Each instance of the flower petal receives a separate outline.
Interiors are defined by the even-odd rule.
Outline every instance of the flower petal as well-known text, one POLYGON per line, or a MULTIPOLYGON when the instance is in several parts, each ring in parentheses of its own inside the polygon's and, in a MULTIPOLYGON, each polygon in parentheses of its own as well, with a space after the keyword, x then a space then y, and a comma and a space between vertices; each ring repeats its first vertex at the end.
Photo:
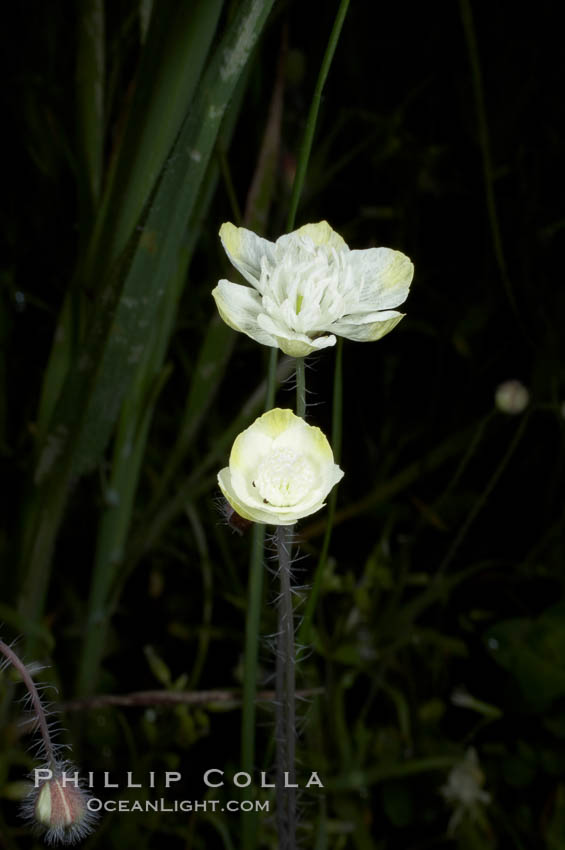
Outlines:
POLYGON ((299 418, 289 409, 274 408, 256 419, 251 425, 237 436, 232 446, 229 462, 230 469, 238 471, 246 477, 253 476, 263 456, 272 450, 274 441, 282 434, 293 426, 293 420, 299 418))
POLYGON ((346 255, 346 262, 352 285, 347 294, 347 299, 355 309, 355 312, 366 312, 389 309, 400 305, 407 298, 414 271, 414 266, 408 257, 399 251, 381 247, 362 250, 353 250, 346 255))
POLYGON ((321 475, 317 487, 312 488, 297 504, 288 506, 274 504, 264 500, 252 481, 247 480, 230 466, 231 480, 231 487, 236 499, 249 510, 258 511, 265 515, 280 517, 296 516, 298 510, 304 516, 318 509, 322 504, 329 490, 325 485, 328 478, 327 474, 321 475))
POLYGON ((280 323, 274 321, 271 317, 264 313, 260 313, 257 320, 260 328, 269 335, 275 338, 277 346, 286 354, 295 357, 303 357, 315 351, 334 345, 336 341, 335 336, 331 335, 311 338, 307 335, 293 331, 280 323))
POLYGON ((320 428, 308 424, 300 417, 294 415, 294 419, 285 430, 278 435, 274 441, 274 447, 279 448, 288 447, 308 457, 318 469, 333 463, 333 454, 330 444, 320 428))
POLYGON ((236 512, 245 519, 262 524, 277 525, 293 525, 297 520, 315 512, 324 506, 324 501, 312 507, 301 504, 295 508, 283 508, 270 505, 255 506, 241 500, 234 490, 232 476, 228 466, 218 473, 218 484, 224 496, 236 512))
POLYGON ((337 334, 351 340, 363 342, 377 340, 390 332, 401 320, 406 315, 395 311, 383 311, 380 313, 368 314, 367 316, 347 317, 345 319, 332 323, 331 328, 337 334))
POLYGON ((224 322, 233 329, 244 333, 261 344, 277 348, 277 342, 275 338, 260 328, 257 322, 258 315, 262 308, 261 296, 254 290, 249 287, 241 285, 225 280, 221 280, 212 292, 220 315, 224 322))
POLYGON ((218 483, 225 497, 237 513, 245 519, 265 524, 288 525, 319 510, 332 487, 342 478, 343 472, 333 461, 333 454, 326 437, 320 429, 307 423, 288 409, 276 408, 265 413, 236 438, 231 451, 229 467, 222 469, 218 475, 218 483), (277 505, 265 500, 260 484, 261 466, 271 456, 284 455, 287 449, 298 458, 303 458, 311 467, 313 476, 300 501, 293 505, 277 505))
POLYGON ((219 233, 223 246, 231 262, 249 282, 261 292, 261 277, 262 261, 265 257, 273 266, 275 262, 275 244, 258 236, 248 229, 235 226, 231 223, 227 222, 221 226, 219 233))
POLYGON ((316 247, 322 247, 333 248, 338 251, 348 250, 347 244, 339 234, 332 229, 326 220, 320 222, 307 224, 292 232, 279 237, 274 245, 286 250, 292 245, 297 243, 304 237, 311 240, 316 247))

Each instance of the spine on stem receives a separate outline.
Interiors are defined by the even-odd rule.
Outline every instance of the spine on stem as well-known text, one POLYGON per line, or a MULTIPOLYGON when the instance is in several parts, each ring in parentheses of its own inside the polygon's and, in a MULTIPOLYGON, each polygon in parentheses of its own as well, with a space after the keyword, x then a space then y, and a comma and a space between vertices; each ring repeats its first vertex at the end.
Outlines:
POLYGON ((0 654, 4 659, 0 666, 0 671, 11 665, 18 673, 28 692, 29 706, 32 717, 32 727, 39 732, 39 755, 43 767, 34 769, 31 775, 33 781, 30 790, 21 805, 21 813, 35 834, 42 836, 47 844, 73 844, 83 839, 93 830, 97 817, 89 806, 90 798, 82 786, 77 770, 70 762, 59 757, 59 749, 53 740, 53 723, 47 719, 52 712, 42 701, 39 690, 28 668, 11 646, 0 640, 0 654))
POLYGON ((276 536, 279 567, 280 591, 278 610, 277 656, 276 665, 276 734, 277 752, 276 761, 277 783, 277 828, 279 839, 279 850, 294 850, 296 829, 296 790, 290 786, 295 785, 296 728, 295 659, 294 616, 291 583, 292 526, 278 526, 276 536))

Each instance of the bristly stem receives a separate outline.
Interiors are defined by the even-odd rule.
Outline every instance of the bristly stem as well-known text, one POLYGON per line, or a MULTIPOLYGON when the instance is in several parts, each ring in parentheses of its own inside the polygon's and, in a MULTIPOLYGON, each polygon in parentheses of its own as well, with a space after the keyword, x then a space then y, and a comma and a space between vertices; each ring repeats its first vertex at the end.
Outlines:
MULTIPOLYGON (((330 545, 337 500, 338 487, 335 486, 329 496, 325 534, 320 555, 318 560, 298 637, 299 642, 308 644, 311 639, 310 630, 320 591, 330 545)), ((343 340, 340 336, 337 341, 334 375, 332 414, 332 448, 335 461, 339 463, 341 452, 342 429, 343 389, 342 364, 343 356, 343 340)))
POLYGON ((280 584, 280 593, 278 605, 278 624, 276 670, 276 719, 277 827, 279 842, 279 850, 296 850, 296 790, 291 787, 295 782, 296 732, 296 719, 294 615, 291 585, 291 568, 292 526, 277 526, 276 536, 280 584))
POLYGON ((37 727, 40 733, 44 747, 46 760, 50 766, 54 766, 56 762, 54 747, 51 738, 45 712, 36 686, 27 668, 13 649, 0 639, 0 651, 18 672, 30 695, 32 709, 36 719, 37 727))
MULTIPOLYGON (((308 116, 304 137, 298 159, 287 220, 287 231, 291 231, 295 224, 296 214, 304 183, 315 131, 322 92, 338 42, 349 4, 349 0, 340 0, 336 18, 331 32, 318 77, 308 116)), ((244 770, 252 769, 254 765, 255 742, 254 737, 255 703, 252 697, 256 689, 257 659, 258 622, 254 615, 253 629, 250 625, 247 630, 245 650, 245 673, 246 683, 243 708, 242 730, 243 734, 242 747, 243 763, 244 770)), ((254 543, 251 561, 250 597, 255 605, 260 597, 262 577, 264 526, 255 526, 253 530, 254 543)), ((276 365, 278 350, 272 348, 269 364, 269 376, 266 411, 274 407, 275 389, 274 376, 276 365)), ((250 818, 245 818, 243 825, 246 850, 252 850, 256 845, 256 837, 253 831, 255 822, 250 818)), ((305 408, 305 392, 302 412, 297 404, 297 414, 303 417, 305 408)), ((279 850, 283 848, 282 833, 278 832, 281 839, 279 850)), ((277 728, 277 742, 282 739, 277 728)), ((297 385, 299 368, 297 366, 297 385)))
POLYGON ((296 410, 297 416, 305 419, 306 401, 305 376, 305 362, 303 357, 296 358, 296 410))

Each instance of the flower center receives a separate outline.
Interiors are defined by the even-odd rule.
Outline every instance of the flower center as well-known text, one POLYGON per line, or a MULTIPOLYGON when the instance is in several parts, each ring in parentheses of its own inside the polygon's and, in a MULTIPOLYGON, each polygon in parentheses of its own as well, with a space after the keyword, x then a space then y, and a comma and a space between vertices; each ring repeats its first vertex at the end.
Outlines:
POLYGON ((283 447, 274 450, 260 462, 254 483, 263 500, 275 506, 293 506, 301 501, 311 488, 315 475, 315 471, 311 462, 304 456, 289 448, 283 447))
POLYGON ((276 322, 280 323, 293 332, 309 334, 321 330, 343 315, 344 307, 340 281, 346 281, 346 271, 342 254, 313 244, 309 239, 299 239, 294 243, 278 250, 274 265, 263 259, 261 266, 261 289, 263 293, 263 310, 276 322))

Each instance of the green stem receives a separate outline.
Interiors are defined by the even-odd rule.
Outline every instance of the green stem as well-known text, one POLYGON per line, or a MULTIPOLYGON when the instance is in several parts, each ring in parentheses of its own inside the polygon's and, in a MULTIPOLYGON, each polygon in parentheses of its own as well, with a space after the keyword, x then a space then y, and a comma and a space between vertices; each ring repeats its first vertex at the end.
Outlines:
MULTIPOLYGON (((264 528, 256 525, 253 530, 253 541, 250 568, 248 619, 246 630, 246 640, 244 657, 245 671, 245 685, 242 715, 242 766, 244 770, 252 769, 254 765, 255 743, 254 738, 255 716, 255 696, 257 676, 257 658, 259 635, 260 611, 253 610, 255 605, 260 609, 262 590, 264 528)), ((312 145, 322 92, 337 45, 342 27, 349 4, 349 0, 341 0, 322 63, 309 112, 304 139, 299 155, 287 221, 287 231, 293 230, 299 201, 301 195, 312 145)), ((267 396, 265 410, 273 408, 276 388, 275 378, 278 349, 272 349, 270 354, 267 396)), ((243 846, 248 850, 254 850, 256 843, 257 817, 246 817, 243 821, 243 846)))
POLYGON ((314 136, 322 93, 339 39, 341 31, 349 5, 349 0, 341 0, 321 66, 308 115, 305 132, 299 157, 295 176, 287 221, 288 232, 294 228, 297 209, 305 178, 314 136))
POLYGON ((478 124, 479 141, 481 149, 486 203, 496 261, 506 294, 514 313, 518 316, 517 306, 511 283, 504 252, 494 189, 494 172, 492 160, 489 130, 484 95, 484 87, 471 5, 469 0, 459 0, 460 12, 470 61, 478 124))
MULTIPOLYGON (((322 547, 314 575, 298 637, 299 642, 303 644, 309 644, 311 639, 311 625, 318 600, 329 550, 337 501, 337 486, 331 491, 328 501, 327 520, 322 547)), ((339 462, 341 452, 342 430, 343 386, 342 373, 343 347, 343 340, 340 336, 337 341, 334 377, 332 412, 332 447, 335 461, 339 462)))
POLYGON ((277 551, 279 564, 280 592, 278 604, 278 624, 276 670, 276 757, 277 787, 276 791, 277 807, 276 815, 279 850, 293 850, 296 846, 296 792, 294 788, 285 786, 295 784, 296 735, 295 731, 296 721, 294 615, 291 584, 291 568, 292 526, 279 526, 276 531, 277 551), (289 781, 285 783, 285 773, 289 781))
POLYGON ((298 417, 305 418, 306 402, 305 373, 305 363, 303 357, 300 357, 295 360, 296 366, 296 412, 298 417))
POLYGON ((263 590, 263 552, 265 532, 265 525, 254 524, 252 532, 252 538, 246 626, 244 665, 242 733, 242 769, 247 772, 254 767, 255 703, 257 681, 258 649, 258 641, 263 590))
POLYGON ((272 409, 274 405, 277 385, 278 348, 270 348, 267 378, 267 387, 265 403, 265 411, 272 409))
MULTIPOLYGON (((259 638, 263 591, 264 549, 265 525, 254 524, 252 531, 252 543, 250 561, 244 656, 244 676, 242 701, 242 771, 252 772, 255 766, 255 728, 259 638)), ((278 349, 271 348, 269 358, 265 411, 270 410, 274 405, 277 382, 277 369, 278 349)), ((251 850, 256 847, 258 822, 256 817, 249 815, 243 818, 242 825, 243 846, 251 850)))
POLYGON ((487 484, 481 495, 474 503, 472 508, 460 529, 446 555, 436 571, 434 581, 438 581, 447 569, 470 528, 483 508, 514 453, 524 433, 529 420, 529 414, 525 414, 508 448, 487 484))

